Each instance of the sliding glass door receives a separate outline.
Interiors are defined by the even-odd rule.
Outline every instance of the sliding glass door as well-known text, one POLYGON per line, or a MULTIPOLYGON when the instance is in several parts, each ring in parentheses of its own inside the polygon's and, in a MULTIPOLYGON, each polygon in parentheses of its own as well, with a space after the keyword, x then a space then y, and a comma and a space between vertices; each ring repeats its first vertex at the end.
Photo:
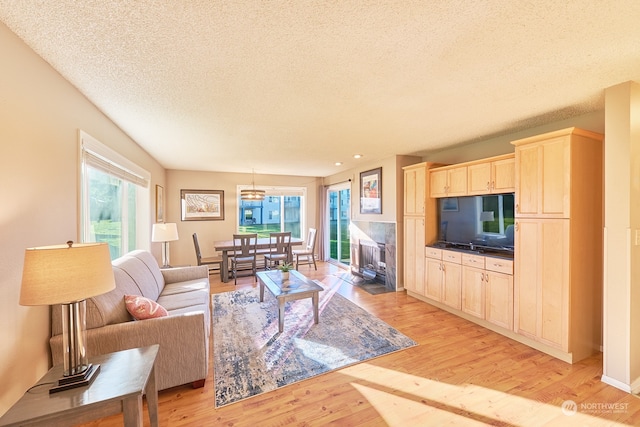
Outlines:
POLYGON ((328 211, 326 216, 327 220, 326 228, 328 231, 328 241, 326 246, 329 251, 329 261, 350 265, 350 235, 349 231, 350 217, 350 182, 329 187, 327 191, 327 207, 328 211))

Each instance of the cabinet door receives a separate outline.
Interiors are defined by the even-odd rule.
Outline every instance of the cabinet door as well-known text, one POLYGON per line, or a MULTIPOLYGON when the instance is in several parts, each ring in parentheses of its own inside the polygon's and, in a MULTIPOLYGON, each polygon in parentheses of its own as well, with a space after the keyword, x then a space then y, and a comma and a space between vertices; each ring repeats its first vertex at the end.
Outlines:
POLYGON ((424 219, 419 217, 404 217, 404 234, 405 238, 404 243, 404 287, 408 290, 419 294, 424 295, 424 258, 425 238, 424 219))
POLYGON ((568 218, 570 214, 569 208, 570 204, 570 141, 568 137, 560 137, 545 141, 516 147, 516 215, 522 217, 528 217, 532 216, 554 218, 568 218))
POLYGON ((540 291, 539 286, 541 273, 539 270, 541 266, 540 224, 538 219, 517 219, 515 226, 515 251, 516 257, 514 261, 514 331, 520 334, 536 340, 539 335, 538 326, 539 298, 540 291))
POLYGON ((404 170, 405 184, 405 197, 404 199, 405 215, 420 215, 424 214, 425 190, 426 180, 425 182, 426 170, 425 166, 404 170))
POLYGON ((442 302, 447 305, 458 310, 461 310, 461 276, 462 266, 459 264, 448 262, 443 262, 443 285, 442 302))
POLYGON ((568 137, 560 137, 545 142, 541 145, 542 155, 542 173, 540 186, 542 191, 541 198, 541 205, 539 208, 540 213, 546 216, 552 216, 562 218, 569 218, 569 206, 570 146, 568 137))
POLYGON ((539 150, 537 145, 533 144, 516 147, 516 153, 515 157, 516 163, 516 186, 515 195, 516 199, 515 204, 516 216, 529 216, 538 214, 538 202, 540 189, 539 186, 541 172, 539 167, 541 163, 539 150))
POLYGON ((491 184, 491 190, 495 193, 507 193, 515 191, 515 158, 498 160, 491 163, 491 167, 492 171, 491 176, 492 177, 491 184))
POLYGON ((442 265, 442 261, 430 258, 426 258, 426 269, 425 292, 425 296, 436 301, 441 301, 442 297, 442 282, 443 278, 442 265))
POLYGON ((429 171, 430 187, 430 196, 434 198, 447 196, 448 178, 448 170, 441 170, 437 171, 429 171))
POLYGON ((514 299, 513 276, 508 274, 486 271, 485 275, 486 293, 486 320, 497 325, 513 331, 513 307, 514 299))
POLYGON ((519 219, 516 223, 516 250, 514 288, 514 328, 516 332, 568 352, 569 308, 569 219, 519 219))
POLYGON ((459 196, 463 196, 467 194, 467 167, 465 166, 448 170, 448 182, 447 195, 452 197, 459 196))
POLYGON ((569 306, 569 219, 549 219, 541 221, 541 262, 540 269, 541 273, 540 298, 540 340, 568 352, 569 306))
POLYGON ((467 194, 471 195, 482 194, 488 194, 491 190, 492 175, 491 173, 492 167, 490 161, 485 163, 475 164, 467 167, 467 176, 468 188, 467 194))
POLYGON ((483 319, 485 318, 485 290, 484 281, 485 273, 484 269, 475 268, 467 266, 462 266, 462 311, 483 319))

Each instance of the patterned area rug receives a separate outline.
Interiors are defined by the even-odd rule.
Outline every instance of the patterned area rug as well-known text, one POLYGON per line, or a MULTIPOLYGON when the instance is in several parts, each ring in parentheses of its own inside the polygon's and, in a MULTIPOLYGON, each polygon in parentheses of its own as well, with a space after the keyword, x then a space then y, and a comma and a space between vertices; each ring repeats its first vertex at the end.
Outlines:
POLYGON ((276 299, 265 288, 265 301, 260 304, 258 287, 213 295, 214 372, 215 406, 219 407, 333 370, 416 345, 414 341, 336 293, 337 287, 332 288, 318 281, 326 289, 320 292, 319 311, 319 325, 314 325, 311 298, 286 303, 284 333, 278 333, 278 312, 276 299))

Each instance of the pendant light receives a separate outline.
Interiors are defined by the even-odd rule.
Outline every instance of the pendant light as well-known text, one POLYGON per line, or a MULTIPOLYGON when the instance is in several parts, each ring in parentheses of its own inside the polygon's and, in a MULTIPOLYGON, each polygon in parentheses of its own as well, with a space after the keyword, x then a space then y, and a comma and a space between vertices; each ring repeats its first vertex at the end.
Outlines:
POLYGON ((260 190, 255 188, 255 172, 252 168, 252 189, 245 189, 241 190, 241 195, 240 193, 241 200, 250 201, 260 201, 264 200, 265 196, 265 190, 260 190))

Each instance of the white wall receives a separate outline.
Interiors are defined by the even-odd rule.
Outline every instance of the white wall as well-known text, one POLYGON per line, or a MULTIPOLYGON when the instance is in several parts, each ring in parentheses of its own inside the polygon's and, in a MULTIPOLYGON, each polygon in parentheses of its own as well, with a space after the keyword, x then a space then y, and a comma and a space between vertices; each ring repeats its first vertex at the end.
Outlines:
POLYGON ((0 339, 0 413, 4 413, 49 367, 49 307, 23 307, 18 304, 25 248, 63 243, 69 240, 78 241, 78 129, 82 129, 152 173, 152 189, 157 184, 164 185, 164 170, 71 85, 0 22, 0 51, 3 55, 0 70, 0 141, 2 148, 0 159, 0 238, 0 324, 3 330, 0 339))

